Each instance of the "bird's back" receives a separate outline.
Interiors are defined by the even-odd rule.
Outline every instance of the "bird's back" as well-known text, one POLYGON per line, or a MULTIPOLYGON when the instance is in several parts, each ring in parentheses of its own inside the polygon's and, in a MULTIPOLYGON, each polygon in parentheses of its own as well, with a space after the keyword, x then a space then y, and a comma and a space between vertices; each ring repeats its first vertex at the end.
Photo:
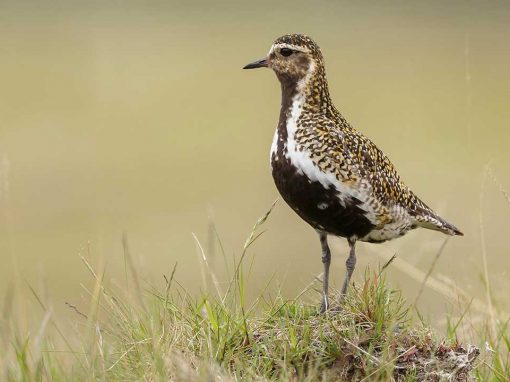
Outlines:
POLYGON ((313 127, 296 132, 296 140, 302 142, 303 146, 310 146, 309 142, 322 142, 311 150, 318 166, 324 171, 330 171, 334 173, 339 181, 347 187, 354 189, 364 197, 367 208, 371 208, 377 217, 376 229, 396 223, 402 219, 411 219, 412 228, 419 226, 430 229, 438 230, 451 235, 457 235, 462 234, 457 228, 440 217, 422 201, 404 184, 392 163, 388 158, 371 140, 355 129, 335 110, 327 116, 319 114, 307 117, 313 127), (310 135, 316 135, 313 139, 310 135))

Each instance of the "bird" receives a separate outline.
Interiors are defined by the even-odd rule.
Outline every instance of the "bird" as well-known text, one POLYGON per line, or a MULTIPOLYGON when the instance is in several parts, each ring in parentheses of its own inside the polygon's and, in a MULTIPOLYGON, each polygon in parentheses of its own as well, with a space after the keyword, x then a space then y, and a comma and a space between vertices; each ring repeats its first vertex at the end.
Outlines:
POLYGON ((274 71, 281 86, 281 104, 279 118, 270 151, 270 164, 275 185, 285 202, 318 233, 322 251, 323 275, 322 296, 320 312, 324 314, 330 307, 328 295, 331 252, 328 243, 328 235, 346 238, 349 246, 349 254, 346 261, 346 272, 339 299, 340 306, 345 297, 356 263, 355 244, 359 242, 381 243, 399 237, 418 227, 436 230, 448 235, 464 235, 460 230, 437 214, 412 192, 404 183, 388 158, 372 141, 354 128, 340 113, 331 100, 322 52, 315 41, 303 34, 287 34, 276 39, 265 57, 247 65, 242 69, 270 68, 274 71))

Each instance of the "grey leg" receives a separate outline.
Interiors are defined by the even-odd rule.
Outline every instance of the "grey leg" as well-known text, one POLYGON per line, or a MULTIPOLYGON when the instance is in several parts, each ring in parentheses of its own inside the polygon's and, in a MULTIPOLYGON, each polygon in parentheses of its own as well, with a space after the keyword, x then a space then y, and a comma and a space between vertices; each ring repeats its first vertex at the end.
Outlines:
POLYGON ((343 285, 340 297, 340 301, 341 303, 346 294, 350 281, 353 272, 355 268, 356 263, 355 246, 355 240, 349 239, 348 240, 350 248, 350 252, 349 256, 346 261, 346 274, 343 285))
POLYGON ((321 306, 320 310, 322 314, 329 309, 328 293, 329 281, 329 271, 331 259, 331 255, 329 247, 327 241, 327 234, 323 233, 319 233, 322 250, 322 260, 324 268, 323 277, 323 292, 321 306))

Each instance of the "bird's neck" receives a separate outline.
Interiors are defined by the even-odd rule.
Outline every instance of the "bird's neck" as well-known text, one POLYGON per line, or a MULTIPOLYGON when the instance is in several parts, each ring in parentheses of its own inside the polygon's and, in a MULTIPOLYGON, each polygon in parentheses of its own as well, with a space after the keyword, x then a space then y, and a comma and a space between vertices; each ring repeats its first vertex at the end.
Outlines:
POLYGON ((292 118, 297 119, 304 114, 309 115, 318 114, 333 119, 339 114, 332 103, 329 92, 328 85, 323 68, 319 67, 298 81, 293 81, 289 79, 280 78, 282 94, 281 108, 278 128, 281 135, 287 136, 287 121, 292 118))

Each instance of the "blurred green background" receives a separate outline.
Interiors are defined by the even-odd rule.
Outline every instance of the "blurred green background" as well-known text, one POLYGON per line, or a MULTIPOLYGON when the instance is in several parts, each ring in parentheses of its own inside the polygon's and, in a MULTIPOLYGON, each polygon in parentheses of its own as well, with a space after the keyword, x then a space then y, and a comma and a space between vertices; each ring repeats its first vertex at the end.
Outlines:
MULTIPOLYGON (((165 1, 28 2, 0 1, 0 294, 25 280, 45 294, 57 310, 65 311, 64 300, 80 304, 81 283, 91 283, 79 255, 106 264, 107 279, 121 283, 125 273, 121 237, 124 230, 144 280, 158 286, 178 261, 177 279, 193 291, 202 288, 198 256, 191 233, 195 232, 206 247, 209 219, 213 219, 229 260, 238 253, 252 226, 278 196, 269 171, 269 150, 279 111, 280 88, 271 71, 242 71, 241 66, 265 55, 276 36, 295 32, 309 34, 321 45, 326 61, 331 92, 338 108, 352 124, 376 142, 396 165, 407 184, 427 203, 466 234, 450 240, 433 273, 437 277, 444 275, 473 296, 485 296, 481 280, 483 241, 495 296, 509 306, 508 286, 510 205, 498 188, 510 188, 510 71, 510 4, 506 1, 479 2, 473 1, 314 1, 189 2, 165 1), (490 162, 493 176, 488 176, 482 193, 484 166, 490 162)), ((255 257, 249 288, 256 295, 273 276, 272 288, 279 286, 286 297, 296 296, 322 269, 319 244, 315 232, 280 201, 266 226, 267 231, 250 253, 255 257)), ((401 239, 380 245, 360 244, 357 280, 367 263, 376 268, 384 256, 394 254, 426 272, 445 237, 438 233, 419 229, 401 239)), ((419 305, 426 316, 449 311, 452 302, 428 288, 419 305)), ((388 276, 391 283, 402 288, 406 297, 414 299, 420 283, 394 266, 388 276)), ((347 247, 345 240, 334 240, 332 277, 338 287, 343 276, 347 247)), ((223 261, 217 248, 214 262, 221 271, 223 261)))

